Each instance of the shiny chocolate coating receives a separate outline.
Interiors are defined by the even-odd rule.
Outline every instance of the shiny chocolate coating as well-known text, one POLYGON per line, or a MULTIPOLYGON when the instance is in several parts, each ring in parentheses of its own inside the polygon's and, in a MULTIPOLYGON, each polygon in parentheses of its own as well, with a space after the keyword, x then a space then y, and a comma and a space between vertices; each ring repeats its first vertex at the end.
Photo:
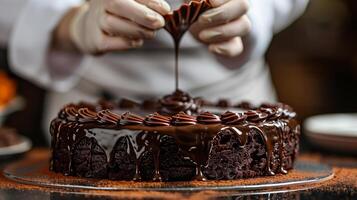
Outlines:
MULTIPOLYGON (((282 163, 289 159, 294 160, 298 143, 289 144, 295 149, 292 153, 294 157, 286 158, 286 142, 284 138, 289 137, 296 138, 292 141, 298 142, 300 131, 299 125, 295 119, 295 112, 288 106, 283 104, 263 105, 254 110, 248 110, 240 113, 229 111, 222 113, 220 117, 209 112, 205 112, 198 114, 188 114, 182 111, 175 115, 165 116, 155 112, 144 117, 127 112, 120 115, 116 114, 111 110, 101 110, 97 112, 90 109, 91 105, 85 108, 75 104, 69 104, 59 112, 58 117, 52 121, 51 128, 53 155, 51 168, 55 171, 59 171, 66 175, 70 175, 79 169, 71 167, 78 165, 72 162, 71 153, 66 154, 60 153, 78 149, 76 145, 85 144, 91 141, 101 146, 107 160, 104 165, 99 168, 104 170, 112 162, 112 155, 117 142, 123 139, 128 142, 127 153, 135 158, 135 173, 131 179, 137 181, 142 180, 142 156, 149 152, 153 156, 154 170, 153 181, 165 181, 160 170, 161 163, 160 156, 161 146, 166 136, 172 137, 180 150, 184 155, 195 167, 195 173, 192 179, 204 181, 208 179, 207 168, 212 148, 212 141, 219 136, 222 143, 226 140, 227 134, 239 141, 237 148, 244 148, 248 143, 248 139, 254 132, 259 135, 265 147, 265 170, 264 174, 273 175, 277 173, 287 173, 288 165, 282 163), (57 161, 58 155, 65 160, 57 161)), ((118 104, 113 109, 121 109, 118 104)), ((188 100, 182 97, 183 102, 188 100)))

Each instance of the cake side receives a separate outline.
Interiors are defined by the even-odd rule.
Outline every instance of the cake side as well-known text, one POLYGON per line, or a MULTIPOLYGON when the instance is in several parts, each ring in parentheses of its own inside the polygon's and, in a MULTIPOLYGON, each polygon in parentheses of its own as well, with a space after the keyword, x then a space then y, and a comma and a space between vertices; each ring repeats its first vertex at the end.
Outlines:
POLYGON ((126 114, 121 116, 109 111, 103 112, 97 112, 84 106, 71 106, 66 107, 51 124, 52 144, 52 153, 51 170, 68 175, 96 178, 106 178, 116 180, 147 180, 164 181, 220 179, 236 179, 283 173, 292 168, 298 149, 300 129, 298 124, 291 113, 284 109, 276 110, 275 115, 264 108, 265 112, 247 112, 243 115, 231 112, 226 113, 220 117, 207 112, 201 116, 177 115, 170 118, 156 114, 145 119, 139 116, 126 114))

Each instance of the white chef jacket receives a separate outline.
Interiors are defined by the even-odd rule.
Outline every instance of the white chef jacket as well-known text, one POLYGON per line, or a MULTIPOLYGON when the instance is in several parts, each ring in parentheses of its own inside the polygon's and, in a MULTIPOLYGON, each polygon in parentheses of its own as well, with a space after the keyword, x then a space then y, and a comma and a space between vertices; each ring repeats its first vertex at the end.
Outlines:
MULTIPOLYGON (((75 55, 67 52, 55 52, 49 48, 52 32, 60 20, 70 8, 81 3, 81 0, 0 0, 0 43, 9 49, 9 60, 13 71, 41 86, 51 89, 47 97, 44 125, 48 130, 48 123, 64 104, 82 100, 93 101, 98 98, 100 91, 105 91, 115 96, 137 99, 152 97, 159 97, 174 90, 174 65, 173 42, 169 35, 163 30, 159 32, 155 40, 146 42, 143 48, 107 54, 100 57, 75 55)), ((264 61, 264 55, 274 34, 284 28, 299 16, 306 7, 308 0, 250 0, 250 10, 248 14, 252 23, 252 32, 245 40, 245 49, 242 55, 232 58, 225 58, 216 56, 207 51, 205 46, 195 41, 189 33, 185 35, 181 44, 180 61, 180 88, 190 93, 194 96, 200 96, 210 100, 216 100, 220 98, 227 98, 233 101, 247 100, 257 103, 264 101, 275 101, 275 93, 270 78, 269 70, 264 61)), ((171 4, 178 1, 168 0, 171 4)))

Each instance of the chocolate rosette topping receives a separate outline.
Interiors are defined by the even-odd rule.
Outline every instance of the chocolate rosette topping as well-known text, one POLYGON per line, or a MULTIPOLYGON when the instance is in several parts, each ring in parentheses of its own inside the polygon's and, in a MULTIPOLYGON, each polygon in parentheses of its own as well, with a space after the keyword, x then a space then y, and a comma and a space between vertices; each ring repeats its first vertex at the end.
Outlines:
POLYGON ((149 99, 151 100, 144 100, 141 105, 142 108, 146 110, 150 110, 154 111, 154 110, 156 111, 160 109, 160 104, 157 100, 153 99, 149 99))
POLYGON ((248 110, 255 109, 255 105, 254 107, 250 102, 246 101, 242 101, 242 102, 236 105, 236 106, 234 107, 243 109, 248 110))
POLYGON ((171 118, 166 116, 161 115, 158 113, 154 113, 149 115, 145 118, 144 123, 149 126, 169 126, 170 124, 171 118))
POLYGON ((232 104, 231 103, 228 99, 222 99, 218 100, 218 101, 216 105, 218 107, 222 108, 226 108, 231 107, 232 104))
POLYGON ((254 122, 259 122, 263 121, 268 118, 268 114, 260 111, 250 110, 248 111, 247 111, 243 114, 247 116, 247 121, 254 122))
POLYGON ((265 113, 269 115, 268 116, 267 119, 272 120, 278 119, 282 114, 282 109, 275 107, 263 107, 259 108, 260 111, 265 113))
POLYGON ((97 109, 102 110, 112 110, 116 108, 117 106, 115 102, 103 99, 102 99, 98 101, 98 106, 99 108, 97 109))
POLYGON ((80 108, 78 111, 78 120, 81 122, 91 122, 96 121, 97 117, 97 113, 93 111, 88 108, 80 108))
POLYGON ((117 124, 120 120, 121 116, 114 113, 107 109, 108 110, 103 110, 97 113, 97 118, 100 123, 102 123, 117 124))
POLYGON ((191 115, 189 115, 183 112, 181 112, 173 116, 172 117, 172 123, 175 125, 195 125, 197 122, 196 117, 195 117, 191 115))
POLYGON ((159 101, 161 105, 161 109, 160 109, 162 113, 172 115, 176 114, 180 112, 184 112, 188 114, 190 114, 197 111, 197 105, 195 104, 193 99, 186 93, 179 90, 176 90, 173 94, 165 96, 160 100, 159 101))
POLYGON ((80 102, 75 106, 78 108, 87 108, 92 111, 96 111, 96 105, 93 104, 88 102, 82 101, 80 102))
POLYGON ((282 103, 274 104, 265 103, 260 106, 260 110, 269 109, 275 109, 276 111, 275 117, 269 117, 269 119, 276 119, 282 117, 282 118, 286 118, 290 119, 296 117, 296 114, 290 106, 282 103))
POLYGON ((213 124, 220 123, 221 121, 219 117, 219 116, 216 115, 210 112, 202 112, 204 113, 200 113, 197 117, 198 118, 196 118, 199 123, 204 124, 213 124))
POLYGON ((206 106, 213 106, 216 104, 208 100, 204 99, 201 97, 197 97, 193 99, 195 100, 194 101, 198 108, 206 106))
POLYGON ((124 113, 121 117, 120 124, 123 125, 135 125, 142 124, 144 120, 144 118, 142 117, 129 112, 124 113))
POLYGON ((120 100, 118 104, 118 105, 120 108, 124 108, 128 109, 137 108, 141 106, 140 103, 134 101, 129 99, 124 98, 120 100))
POLYGON ((66 106, 59 112, 59 118, 70 121, 75 121, 77 120, 78 112, 77 106, 73 104, 70 104, 66 106))
POLYGON ((221 116, 221 120, 224 124, 229 125, 235 125, 240 124, 246 120, 247 116, 240 113, 230 112, 232 111, 228 111, 224 113, 221 116))

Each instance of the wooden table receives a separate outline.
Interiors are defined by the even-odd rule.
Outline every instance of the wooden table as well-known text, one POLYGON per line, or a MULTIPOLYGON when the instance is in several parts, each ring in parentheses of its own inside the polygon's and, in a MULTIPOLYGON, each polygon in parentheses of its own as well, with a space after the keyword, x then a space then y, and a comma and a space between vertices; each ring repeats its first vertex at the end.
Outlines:
MULTIPOLYGON (((64 199, 125 199, 129 198, 134 199, 200 199, 198 200, 210 199, 295 199, 357 199, 357 158, 349 157, 343 157, 329 156, 318 154, 310 154, 302 154, 299 159, 307 161, 315 161, 332 164, 335 174, 334 178, 321 184, 315 185, 311 189, 296 191, 274 192, 267 191, 260 194, 244 194, 240 192, 228 191, 223 191, 219 192, 215 191, 183 192, 163 192, 147 191, 143 192, 133 191, 118 191, 114 192, 110 191, 79 191, 50 188, 21 184, 17 183, 8 179, 1 174, 0 177, 0 200, 15 199, 19 199, 30 200, 34 199, 38 200, 47 199, 55 200, 64 199)), ((34 158, 44 153, 48 153, 48 149, 34 149, 25 156, 34 158)), ((2 163, 3 167, 9 163, 2 163)))

